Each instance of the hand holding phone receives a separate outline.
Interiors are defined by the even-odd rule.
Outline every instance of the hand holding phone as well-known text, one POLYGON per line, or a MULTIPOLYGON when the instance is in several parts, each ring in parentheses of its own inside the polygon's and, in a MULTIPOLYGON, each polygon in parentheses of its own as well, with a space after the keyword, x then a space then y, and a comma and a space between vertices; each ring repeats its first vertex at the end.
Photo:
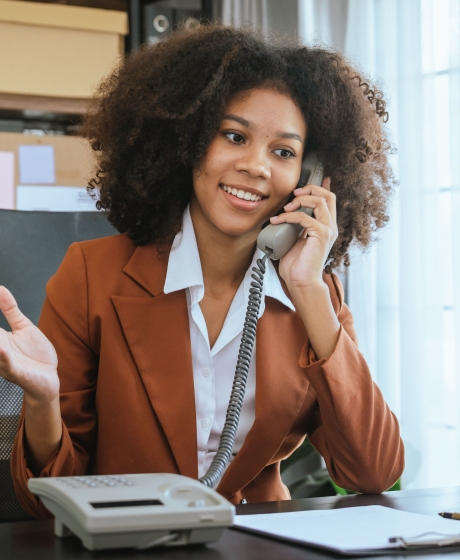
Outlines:
MULTIPOLYGON (((280 259, 290 250, 297 240, 304 228, 298 224, 292 224, 284 223, 282 224, 271 224, 264 228, 260 233, 257 240, 257 244, 260 249, 265 252, 270 251, 270 259, 275 260, 280 259)), ((297 188, 310 184, 321 186, 324 173, 323 167, 317 157, 317 153, 313 151, 308 154, 302 163, 301 174, 297 188)), ((313 209, 309 208, 299 208, 297 211, 303 212, 310 216, 313 216, 313 209)))

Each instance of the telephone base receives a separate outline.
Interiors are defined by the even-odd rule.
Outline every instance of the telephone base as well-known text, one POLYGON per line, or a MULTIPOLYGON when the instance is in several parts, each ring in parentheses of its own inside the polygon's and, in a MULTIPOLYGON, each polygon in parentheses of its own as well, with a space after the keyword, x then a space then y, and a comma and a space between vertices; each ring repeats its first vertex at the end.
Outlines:
POLYGON ((55 535, 60 538, 63 538, 70 537, 74 536, 74 533, 57 518, 55 518, 55 535))
POLYGON ((132 548, 142 550, 154 547, 203 544, 217 541, 227 527, 232 525, 235 512, 234 506, 219 494, 196 480, 179 475, 164 473, 151 474, 95 475, 68 477, 53 477, 30 479, 28 484, 31 491, 41 499, 44 505, 55 517, 55 535, 60 538, 75 536, 79 538, 86 549, 93 550, 132 548))
POLYGON ((56 518, 55 521, 55 535, 60 538, 76 537, 80 539, 84 547, 91 551, 113 549, 132 548, 140 550, 163 546, 178 546, 204 544, 208 543, 217 542, 221 537, 227 527, 213 527, 179 531, 159 531, 123 532, 99 534, 89 534, 83 531, 81 532, 77 529, 75 533, 56 518))

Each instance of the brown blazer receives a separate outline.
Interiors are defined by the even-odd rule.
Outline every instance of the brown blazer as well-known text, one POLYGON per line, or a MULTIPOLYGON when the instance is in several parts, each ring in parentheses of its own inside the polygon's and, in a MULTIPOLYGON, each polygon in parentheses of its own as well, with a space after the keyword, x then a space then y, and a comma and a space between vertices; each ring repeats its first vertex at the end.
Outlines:
MULTIPOLYGON (((55 276, 50 280, 39 326, 55 346, 59 359, 63 429, 62 445, 39 476, 171 472, 197 478, 197 446, 194 389, 185 291, 163 294, 168 255, 158 256, 155 245, 136 247, 126 234, 72 245, 55 276)), ((329 359, 316 361, 300 316, 269 296, 257 329, 255 421, 240 451, 229 466, 217 489, 233 503, 289 499, 289 492, 280 479, 280 461, 290 455, 302 442, 307 434, 311 442, 323 456, 333 479, 342 487, 366 493, 378 493, 387 489, 399 478, 403 469, 403 449, 397 421, 371 378, 366 362, 356 346, 351 312, 343 302, 343 292, 337 277, 325 275, 332 302, 342 326, 336 349, 329 359)), ((31 476, 24 447, 24 424, 21 418, 12 458, 12 471, 16 492, 24 507, 35 516, 50 516, 44 507, 27 489, 27 481, 31 476)))

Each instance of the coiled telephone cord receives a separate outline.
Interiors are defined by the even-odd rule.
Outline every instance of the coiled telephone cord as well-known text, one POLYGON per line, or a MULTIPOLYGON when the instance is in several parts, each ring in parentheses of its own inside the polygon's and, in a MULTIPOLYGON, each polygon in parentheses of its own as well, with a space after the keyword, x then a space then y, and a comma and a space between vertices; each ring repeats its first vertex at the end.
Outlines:
POLYGON ((271 252, 267 252, 262 259, 257 259, 256 266, 252 268, 250 293, 248 303, 238 355, 237 363, 225 422, 220 439, 218 449, 207 472, 198 481, 213 489, 218 483, 232 454, 237 429, 239 422, 254 345, 261 301, 262 297, 264 276, 266 271, 266 261, 271 252))

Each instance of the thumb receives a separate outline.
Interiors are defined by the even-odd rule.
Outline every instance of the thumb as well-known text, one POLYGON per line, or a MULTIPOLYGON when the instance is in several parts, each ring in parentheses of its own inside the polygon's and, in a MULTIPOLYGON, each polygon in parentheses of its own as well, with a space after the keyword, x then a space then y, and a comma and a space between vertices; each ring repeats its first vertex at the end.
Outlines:
POLYGON ((21 329, 33 324, 19 309, 16 301, 10 291, 3 286, 0 286, 0 309, 5 317, 9 325, 13 331, 21 329))

